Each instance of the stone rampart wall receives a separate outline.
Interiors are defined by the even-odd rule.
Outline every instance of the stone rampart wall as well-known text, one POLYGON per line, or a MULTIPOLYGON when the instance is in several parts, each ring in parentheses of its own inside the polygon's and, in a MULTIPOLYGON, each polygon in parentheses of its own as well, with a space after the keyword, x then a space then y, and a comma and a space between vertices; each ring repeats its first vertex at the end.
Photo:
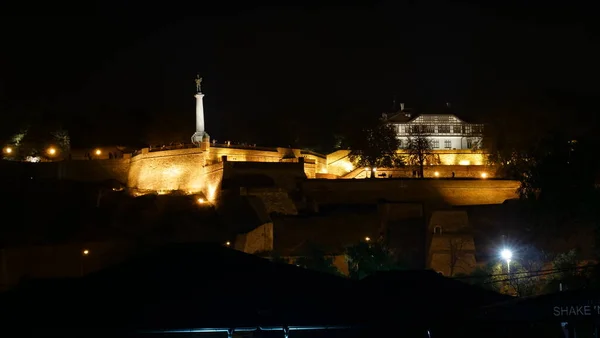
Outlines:
POLYGON ((273 189, 259 189, 254 188, 250 189, 246 189, 246 195, 256 196, 260 198, 269 214, 274 213, 284 215, 297 215, 298 211, 294 202, 290 197, 288 192, 282 189, 277 188, 273 189))
MULTIPOLYGON (((471 166, 478 168, 487 164, 486 160, 487 156, 485 153, 468 150, 435 150, 433 155, 435 160, 441 165, 435 170, 431 170, 432 176, 434 171, 442 171, 450 173, 454 170, 457 177, 473 177, 471 171, 460 168, 471 166)), ((327 155, 327 173, 334 174, 340 176, 344 176, 356 169, 348 156, 350 150, 339 150, 335 152, 327 155)), ((493 175, 495 170, 488 172, 488 175, 493 175)), ((400 150, 399 153, 406 154, 405 151, 400 150)), ((400 176, 407 176, 403 171, 400 176)), ((413 174, 411 168, 409 177, 413 174)))
POLYGON ((238 235, 235 240, 234 249, 242 251, 246 253, 253 254, 259 252, 267 252, 273 250, 273 223, 266 223, 247 233, 238 235))
POLYGON ((150 152, 145 149, 138 155, 134 156, 131 160, 131 167, 129 172, 128 187, 143 191, 161 191, 178 190, 196 192, 201 191, 204 186, 203 174, 204 172, 203 168, 205 164, 205 152, 198 148, 192 148, 188 149, 184 149, 150 152))
POLYGON ((117 180, 123 184, 127 183, 130 164, 130 159, 116 159, 112 160, 101 160, 69 161, 33 163, 28 162, 6 161, 0 161, 0 171, 5 178, 26 179, 60 179, 92 182, 113 179, 117 180))
POLYGON ((287 190, 294 190, 297 186, 298 182, 306 178, 303 164, 295 162, 279 162, 275 163, 261 162, 230 162, 228 161, 224 163, 224 178, 232 178, 236 176, 259 175, 264 175, 272 178, 277 187, 287 190))
POLYGON ((503 180, 475 179, 391 179, 339 180, 316 179, 304 181, 303 186, 304 192, 320 204, 369 203, 376 203, 383 199, 396 202, 433 202, 459 206, 461 205, 500 204, 509 199, 519 198, 516 191, 519 185, 519 181, 503 180))
MULTIPOLYGON (((495 166, 475 165, 436 165, 432 166, 425 166, 423 174, 425 178, 451 178, 453 172, 455 178, 494 178, 496 174, 497 169, 495 166)), ((402 168, 380 169, 377 170, 376 174, 379 178, 381 174, 385 174, 385 177, 389 177, 406 178, 413 177, 414 171, 418 172, 420 168, 413 166, 407 166, 402 168)))
POLYGON ((209 149, 207 161, 209 163, 216 163, 222 161, 222 156, 227 156, 227 161, 242 162, 279 162, 282 156, 281 155, 277 148, 247 148, 225 147, 210 147, 209 149))

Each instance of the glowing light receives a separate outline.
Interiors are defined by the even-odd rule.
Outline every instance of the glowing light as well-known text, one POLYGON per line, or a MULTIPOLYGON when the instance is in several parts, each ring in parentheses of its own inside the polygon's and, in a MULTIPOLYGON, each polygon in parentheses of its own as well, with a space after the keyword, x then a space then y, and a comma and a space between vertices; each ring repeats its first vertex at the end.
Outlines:
POLYGON ((373 172, 376 172, 377 170, 377 168, 373 168, 373 172))
POLYGON ((89 255, 89 250, 85 249, 82 251, 83 256, 84 255, 85 256, 89 255))
POLYGON ((460 162, 459 160, 459 165, 470 165, 470 161, 468 160, 461 160, 460 162))
POLYGON ((365 241, 369 242, 371 240, 370 237, 365 237, 365 241))
POLYGON ((367 171, 367 172, 371 170, 368 166, 367 168, 366 166, 365 171, 367 171))
POLYGON ((343 167, 345 171, 349 172, 353 170, 354 170, 354 165, 350 162, 344 162, 343 167))
POLYGON ((11 154, 12 152, 12 148, 10 147, 6 147, 5 149, 4 147, 4 152, 8 154, 11 154))
POLYGON ((226 246, 230 246, 231 244, 228 240, 225 244, 226 246))
POLYGON ((205 202, 204 198, 198 198, 197 202, 200 204, 204 204, 205 202))
POLYGON ((488 175, 486 174, 488 173, 483 172, 482 174, 481 172, 481 177, 485 179, 485 177, 486 179, 488 175))
POLYGON ((95 150, 95 154, 97 155, 101 155, 101 153, 102 153, 100 149, 96 149, 98 150, 95 150))
POLYGON ((511 250, 507 249, 503 249, 500 253, 501 258, 508 262, 512 259, 512 255, 513 255, 511 250))
POLYGON ((51 147, 49 149, 48 147, 47 153, 50 155, 55 155, 57 151, 55 148, 51 147))
POLYGON ((435 171, 437 172, 434 172, 434 176, 439 177, 439 172, 435 171))
POLYGON ((215 183, 211 183, 207 184, 207 192, 206 196, 208 201, 210 202, 214 202, 216 199, 217 195, 217 191, 218 185, 215 183))

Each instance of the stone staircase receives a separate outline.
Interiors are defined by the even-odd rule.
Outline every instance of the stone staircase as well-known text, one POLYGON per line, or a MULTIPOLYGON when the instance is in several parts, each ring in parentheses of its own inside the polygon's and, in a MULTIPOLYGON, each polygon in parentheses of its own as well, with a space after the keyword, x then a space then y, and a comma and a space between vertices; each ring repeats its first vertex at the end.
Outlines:
POLYGON ((342 177, 342 178, 347 179, 352 179, 356 178, 357 179, 366 178, 366 171, 363 169, 365 168, 357 168, 355 169, 342 177))

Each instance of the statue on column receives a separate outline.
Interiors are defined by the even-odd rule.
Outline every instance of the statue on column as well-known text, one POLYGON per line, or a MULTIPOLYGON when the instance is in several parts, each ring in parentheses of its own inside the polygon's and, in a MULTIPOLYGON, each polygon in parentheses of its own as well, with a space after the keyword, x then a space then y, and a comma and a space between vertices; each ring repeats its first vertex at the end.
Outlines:
POLYGON ((196 86, 196 90, 199 94, 201 91, 201 87, 202 77, 198 76, 200 75, 198 74, 195 80, 196 86))

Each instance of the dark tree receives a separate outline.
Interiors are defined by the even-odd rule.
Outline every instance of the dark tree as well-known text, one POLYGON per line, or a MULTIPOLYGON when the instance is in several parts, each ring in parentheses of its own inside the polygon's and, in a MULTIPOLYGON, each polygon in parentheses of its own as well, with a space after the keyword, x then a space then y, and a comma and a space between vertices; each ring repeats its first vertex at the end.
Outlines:
POLYGON ((357 279, 361 279, 378 271, 384 271, 397 270, 401 269, 402 265, 397 258, 393 251, 380 242, 371 243, 369 242, 361 242, 351 246, 346 249, 346 256, 348 261, 348 265, 350 278, 357 279))
POLYGON ((424 165, 427 163, 433 163, 435 162, 432 143, 430 139, 426 135, 425 130, 425 126, 421 125, 416 125, 410 130, 406 149, 408 153, 408 163, 411 165, 418 166, 419 170, 419 177, 423 178, 424 172, 424 165))
POLYGON ((348 140, 348 145, 350 149, 349 158, 352 163, 357 167, 368 167, 371 171, 371 178, 375 177, 374 173, 376 168, 391 168, 404 166, 403 156, 397 151, 400 149, 400 143, 393 125, 380 119, 373 121, 367 126, 351 134, 348 140))
POLYGON ((295 260, 295 264, 301 267, 311 270, 323 272, 335 275, 341 275, 340 271, 336 268, 333 261, 334 259, 332 256, 328 255, 323 251, 315 248, 311 252, 306 255, 300 257, 295 260))

